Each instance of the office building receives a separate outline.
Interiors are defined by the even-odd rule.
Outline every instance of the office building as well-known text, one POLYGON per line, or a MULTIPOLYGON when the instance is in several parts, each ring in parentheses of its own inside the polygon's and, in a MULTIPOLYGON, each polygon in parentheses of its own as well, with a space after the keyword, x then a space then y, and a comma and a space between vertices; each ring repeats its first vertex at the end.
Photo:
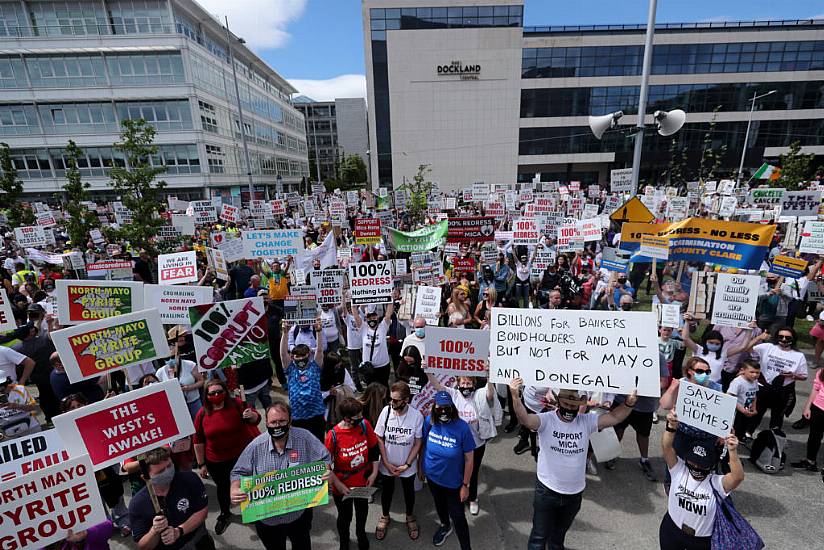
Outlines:
POLYGON ((312 177, 323 181, 339 178, 339 164, 345 156, 358 155, 368 167, 368 148, 367 113, 365 98, 337 98, 333 101, 315 101, 305 96, 296 96, 293 101, 296 108, 304 114, 310 163, 313 167, 312 177))
MULTIPOLYGON (((476 181, 495 183, 531 182, 537 173, 542 181, 608 182, 610 169, 631 166, 642 63, 645 25, 610 25, 523 27, 524 4, 516 0, 363 0, 363 14, 373 183, 387 187, 398 186, 415 174, 419 164, 431 164, 431 178, 444 190, 465 188, 476 181), (588 115, 602 115, 623 110, 619 131, 608 132, 600 142, 592 135, 587 123, 588 115)), ((730 174, 740 163, 752 95, 777 90, 756 102, 745 160, 745 173, 759 166, 764 158, 775 159, 794 140, 802 141, 803 151, 817 154, 816 164, 824 163, 824 20, 770 21, 657 24, 655 36, 646 121, 651 128, 653 111, 680 108, 688 112, 686 125, 673 137, 691 167, 699 162, 709 124, 715 121, 712 148, 727 147, 720 169, 730 174)), ((672 141, 648 130, 640 168, 642 182, 661 182, 666 176, 672 141)))
MULTIPOLYGON (((111 147, 119 138, 122 120, 143 118, 156 128, 157 154, 150 159, 151 164, 165 166, 166 172, 159 177, 168 183, 166 193, 185 200, 220 195, 229 200, 247 194, 248 180, 241 141, 239 119, 226 33, 220 22, 191 0, 91 0, 57 1, 20 0, 0 2, 0 140, 8 143, 28 198, 51 198, 65 183, 64 147, 71 138, 85 151, 80 169, 96 198, 113 198, 107 175, 109 167, 126 164, 121 154, 111 147)), ((297 91, 235 36, 231 37, 254 184, 259 192, 267 185, 273 188, 279 175, 286 189, 296 189, 309 170, 303 116, 291 105, 290 96, 297 91)))

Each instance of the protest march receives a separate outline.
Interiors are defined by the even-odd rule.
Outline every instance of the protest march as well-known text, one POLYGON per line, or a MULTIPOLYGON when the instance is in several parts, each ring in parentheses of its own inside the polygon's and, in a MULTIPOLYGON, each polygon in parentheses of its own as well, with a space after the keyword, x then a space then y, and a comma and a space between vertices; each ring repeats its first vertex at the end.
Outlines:
MULTIPOLYGON (((520 496, 521 519, 532 520, 529 549, 564 548, 566 533, 596 525, 622 539, 621 527, 579 513, 590 481, 620 497, 625 489, 611 477, 616 469, 630 472, 668 512, 643 535, 667 548, 762 548, 761 515, 736 511, 729 496, 744 482, 748 493, 767 494, 793 474, 817 482, 824 425, 824 274, 824 213, 818 181, 801 185, 816 208, 800 211, 791 196, 763 208, 769 188, 727 180, 639 189, 638 195, 601 185, 469 183, 465 190, 441 193, 434 184, 381 191, 312 189, 311 193, 227 204, 219 197, 190 202, 170 196, 158 207, 164 226, 139 247, 119 233, 131 217, 119 204, 87 201, 99 225, 78 242, 66 231, 71 214, 58 203, 37 203, 38 225, 14 227, 3 221, 0 302, 0 549, 108 548, 110 543, 143 550, 232 548, 226 536, 246 530, 256 535, 252 547, 307 549, 318 543, 349 549, 353 518, 358 549, 408 540, 470 549, 496 490, 491 472, 516 467, 535 479, 520 496), (317 527, 328 513, 334 518, 335 530, 317 527), (799 434, 804 444, 787 445, 788 434, 799 434), (623 441, 628 426, 634 431, 637 444, 623 441), (394 499, 397 480, 404 506, 394 499)), ((820 505, 820 484, 811 497, 820 505)))

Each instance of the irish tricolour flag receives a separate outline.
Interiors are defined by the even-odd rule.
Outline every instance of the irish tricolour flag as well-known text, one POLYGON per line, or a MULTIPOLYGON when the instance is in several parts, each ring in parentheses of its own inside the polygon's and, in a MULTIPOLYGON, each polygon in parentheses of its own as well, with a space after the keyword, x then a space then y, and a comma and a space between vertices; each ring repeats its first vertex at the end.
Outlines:
POLYGON ((771 180, 777 180, 780 176, 780 168, 771 165, 765 162, 755 173, 753 176, 753 179, 771 180))

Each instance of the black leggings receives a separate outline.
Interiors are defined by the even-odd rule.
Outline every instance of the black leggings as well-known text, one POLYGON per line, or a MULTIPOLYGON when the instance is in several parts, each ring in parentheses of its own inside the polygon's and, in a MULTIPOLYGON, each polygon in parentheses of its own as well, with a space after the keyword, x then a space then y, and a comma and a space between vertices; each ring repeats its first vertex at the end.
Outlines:
POLYGON ((809 436, 807 442, 807 459, 811 462, 816 462, 818 453, 821 447, 822 439, 824 436, 824 411, 813 404, 811 405, 810 426, 809 436))
POLYGON ((711 550, 711 537, 702 537, 692 536, 685 533, 676 525, 667 512, 662 520, 659 529, 659 542, 661 550, 711 550))
POLYGON ((766 411, 770 409, 770 417, 769 428, 774 428, 783 429, 784 413, 788 403, 795 390, 795 382, 788 385, 776 387, 771 385, 760 385, 757 395, 757 411, 756 415, 752 417, 751 432, 753 434, 760 424, 766 411))
POLYGON ((334 501, 338 514, 336 525, 340 542, 350 540, 350 526, 352 519, 354 507, 356 530, 356 537, 361 538, 366 537, 366 532, 365 528, 368 514, 368 507, 369 503, 368 499, 362 498, 353 498, 344 500, 342 495, 334 495, 334 501))
POLYGON ((319 415, 317 416, 305 419, 296 419, 292 421, 292 425, 298 427, 303 428, 309 431, 322 443, 325 441, 326 431, 326 421, 323 415, 319 415))
POLYGON ((465 516, 465 512, 463 504, 460 499, 460 488, 448 488, 437 484, 429 480, 428 482, 433 498, 437 514, 442 525, 447 528, 451 525, 453 525, 459 539, 461 550, 470 550, 471 546, 468 524, 465 516))
MULTIPOLYGON (((395 488, 395 477, 381 474, 380 475, 382 481, 381 496, 381 502, 382 512, 384 516, 389 516, 390 509, 394 494, 395 488)), ((415 475, 405 477, 399 477, 403 491, 405 507, 407 516, 414 516, 415 494, 415 475)))
POLYGON ((235 464, 236 460, 217 462, 212 462, 207 460, 206 464, 209 475, 215 483, 217 495, 220 511, 220 515, 227 516, 231 515, 230 487, 231 487, 230 475, 231 471, 235 464))
POLYGON ((482 461, 484 456, 486 445, 484 444, 475 448, 473 454, 473 468, 470 481, 468 501, 477 501, 479 473, 482 461))

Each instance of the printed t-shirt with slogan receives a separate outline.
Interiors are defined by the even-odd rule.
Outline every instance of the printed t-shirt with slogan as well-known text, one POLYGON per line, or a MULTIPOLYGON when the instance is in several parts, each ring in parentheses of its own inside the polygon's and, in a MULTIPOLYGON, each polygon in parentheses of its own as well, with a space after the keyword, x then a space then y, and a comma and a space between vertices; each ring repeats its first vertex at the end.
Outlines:
MULTIPOLYGON (((422 438, 423 418, 422 413, 408 405, 403 415, 397 415, 388 405, 382 411, 377 421, 375 432, 377 436, 384 439, 384 444, 388 461, 395 466, 403 465, 408 459, 410 450, 416 439, 422 438)), ((417 460, 412 460, 409 468, 400 475, 400 477, 409 477, 417 473, 417 460)), ((380 473, 387 476, 391 475, 381 460, 379 465, 380 473)))
POLYGON ((714 474, 700 481, 693 478, 690 474, 685 462, 679 458, 675 466, 670 471, 672 482, 668 498, 668 512, 674 523, 680 528, 685 525, 695 530, 695 537, 708 537, 712 535, 717 503, 713 488, 723 498, 727 497, 729 493, 724 490, 722 482, 723 475, 714 474))
POLYGON ((737 376, 731 383, 727 391, 728 394, 736 396, 738 404, 748 409, 757 396, 758 389, 758 385, 757 381, 750 382, 746 380, 741 376, 737 376))
POLYGON ((537 414, 540 420, 538 434, 540 451, 538 456, 537 475, 540 482, 548 488, 558 493, 572 495, 583 491, 586 484, 585 473, 587 452, 590 435, 597 431, 598 416, 594 414, 580 414, 571 422, 562 421, 556 411, 537 414))
MULTIPOLYGON (((762 343, 753 347, 753 353, 758 356, 764 378, 771 385, 774 379, 782 373, 806 374, 807 364, 804 354, 793 349, 785 351, 781 350, 779 346, 769 343, 762 343)), ((789 385, 794 381, 790 378, 784 379, 783 385, 789 385)))
POLYGON ((372 471, 370 466, 369 451, 377 445, 378 441, 372 427, 366 419, 354 427, 342 428, 339 424, 328 432, 325 439, 325 445, 332 457, 334 474, 348 487, 362 487, 367 485, 367 479, 372 471), (333 440, 333 431, 335 432, 333 440))
POLYGON ((431 420, 427 416, 424 426, 425 440, 424 459, 423 466, 426 477, 431 481, 444 487, 453 489, 460 488, 463 482, 464 468, 464 454, 475 449, 474 439, 469 425, 461 419, 455 419, 446 424, 431 424, 431 420))

